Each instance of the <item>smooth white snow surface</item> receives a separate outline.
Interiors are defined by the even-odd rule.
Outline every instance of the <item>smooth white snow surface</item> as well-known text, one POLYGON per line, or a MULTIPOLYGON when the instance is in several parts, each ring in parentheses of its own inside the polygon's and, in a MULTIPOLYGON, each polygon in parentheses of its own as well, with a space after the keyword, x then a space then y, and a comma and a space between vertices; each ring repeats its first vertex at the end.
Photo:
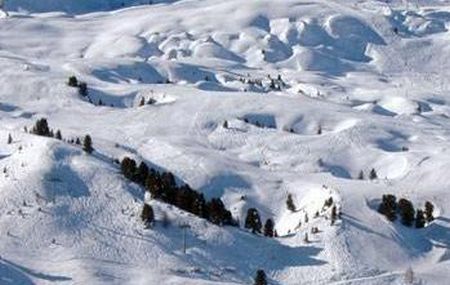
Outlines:
POLYGON ((345 0, 184 0, 145 5, 148 1, 93 1, 10 0, 6 4, 11 16, 0 21, 0 284, 251 284, 257 269, 265 269, 271 284, 403 284, 406 269, 412 267, 416 284, 447 284, 450 277, 450 87, 450 3, 443 0, 416 1, 407 6, 401 1, 345 0), (111 159, 131 156, 159 169, 170 170, 180 180, 203 192, 207 198, 220 197, 241 223, 241 228, 218 227, 168 205, 145 198, 142 189, 124 179, 111 159), (383 193, 410 199, 417 208, 430 200, 436 207, 436 220, 423 229, 406 228, 398 222, 391 223, 375 211, 383 193), (41 117, 47 118, 52 129, 60 129, 65 139, 91 134, 96 151, 90 156, 74 145, 25 133, 24 126, 29 128, 41 117), (279 237, 271 239, 253 235, 242 229, 248 207, 257 208, 263 220, 273 217, 279 237), (153 229, 145 229, 138 218, 144 199, 153 205, 159 222, 165 212, 172 224, 165 228, 158 222, 153 229), (71 74, 88 83, 91 103, 65 84, 71 74), (342 219, 330 226, 330 209, 322 211, 324 201, 332 196, 342 213, 342 219), (178 225, 189 222, 187 255, 182 253, 182 232, 178 225), (367 178, 372 167, 378 172, 378 180, 357 180, 361 169, 367 178), (297 208, 295 214, 286 209, 287 192, 292 194, 297 208), (271 90, 269 82, 281 75, 281 90, 271 90), (154 99, 156 104, 139 107, 140 98, 154 99), (319 227, 319 233, 311 234, 311 227, 319 227), (8 133, 15 141, 7 145, 8 133), (302 241, 308 232, 310 243, 302 241))

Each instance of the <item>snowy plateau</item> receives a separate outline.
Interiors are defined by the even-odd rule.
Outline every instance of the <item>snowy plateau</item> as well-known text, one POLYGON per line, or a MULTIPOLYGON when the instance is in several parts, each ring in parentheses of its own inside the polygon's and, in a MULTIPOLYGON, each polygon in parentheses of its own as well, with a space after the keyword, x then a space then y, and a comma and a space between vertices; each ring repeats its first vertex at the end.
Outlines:
POLYGON ((324 284, 399 284, 450 285, 450 0, 182 0, 178 1, 96 0, 6 0, 0 23, 0 285, 58 284, 191 285, 269 284, 278 285, 324 284), (170 203, 153 195, 155 190, 124 176, 123 158, 146 164, 156 175, 172 173, 178 194, 186 183, 208 201, 219 198, 236 225, 224 225, 177 206, 187 200, 170 203), (256 209, 263 228, 268 218, 274 222, 274 238, 246 227, 249 209, 256 209), (154 220, 149 224, 141 220, 144 204, 153 208, 154 220), (427 202, 433 206, 432 217, 418 224, 427 202), (44 118, 53 134, 40 133, 35 123, 44 118), (93 150, 86 149, 86 134, 91 137, 93 150), (388 197, 395 197, 394 210, 389 211, 388 197), (412 205, 412 224, 408 225, 408 212, 412 205))

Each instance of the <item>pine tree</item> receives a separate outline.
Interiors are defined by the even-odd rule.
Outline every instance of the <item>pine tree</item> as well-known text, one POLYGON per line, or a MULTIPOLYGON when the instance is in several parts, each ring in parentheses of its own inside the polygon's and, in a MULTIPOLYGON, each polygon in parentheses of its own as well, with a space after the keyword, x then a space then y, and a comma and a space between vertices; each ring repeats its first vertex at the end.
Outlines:
POLYGON ((13 138, 12 138, 11 134, 8 134, 8 138, 7 143, 10 144, 13 142, 13 138))
POLYGON ((364 180, 364 172, 362 170, 359 172, 358 179, 360 180, 364 180))
POLYGON ((254 280, 254 285, 267 285, 267 278, 265 273, 264 270, 260 270, 262 269, 258 270, 257 270, 255 279, 254 280))
POLYGON ((87 83, 83 82, 80 82, 78 86, 78 92, 81 96, 86 97, 88 96, 88 90, 87 83))
POLYGON ((77 145, 81 145, 81 141, 79 137, 77 137, 75 143, 77 145))
POLYGON ((400 213, 401 219, 402 224, 406 226, 411 227, 415 218, 415 211, 413 205, 409 200, 405 199, 400 199, 398 203, 398 208, 400 213))
POLYGON ((229 127, 228 121, 226 119, 223 123, 223 128, 228 129, 229 127))
POLYGON ((48 125, 47 120, 44 118, 42 118, 37 121, 36 122, 34 127, 33 127, 31 132, 36 135, 49 137, 51 136, 51 132, 48 125))
POLYGON ((374 180, 378 178, 378 176, 376 171, 373 167, 372 170, 370 172, 369 176, 370 180, 374 180))
POLYGON ((58 129, 56 133, 55 138, 59 140, 62 140, 62 135, 60 130, 58 129))
POLYGON ((419 209, 416 213, 415 223, 415 227, 418 228, 423 228, 425 225, 426 219, 425 221, 425 216, 423 211, 419 209))
POLYGON ((434 209, 434 207, 432 203, 428 201, 426 201, 425 206, 425 214, 426 222, 429 223, 433 221, 434 219, 433 213, 434 209))
POLYGON ((154 219, 154 213, 153 209, 150 205, 146 204, 144 204, 141 214, 141 218, 144 223, 147 227, 151 225, 153 223, 154 219))
POLYGON ((122 173, 126 178, 131 180, 134 176, 136 172, 136 162, 132 159, 128 157, 126 157, 122 160, 121 165, 121 171, 122 173))
POLYGON ((83 143, 83 150, 90 154, 92 153, 94 149, 92 145, 92 140, 90 136, 88 135, 87 134, 84 138, 83 143))
POLYGON ((396 210, 397 212, 397 206, 396 197, 393 195, 388 194, 382 196, 382 202, 378 208, 378 212, 386 216, 386 218, 390 221, 395 221, 397 217, 396 210))
POLYGON ((261 233, 262 224, 260 218, 258 211, 254 208, 250 208, 247 212, 247 216, 245 222, 245 228, 250 229, 251 229, 252 233, 261 233))
POLYGON ((140 101, 139 106, 144 106, 145 104, 145 99, 143 96, 140 101))
POLYGON ((335 225, 334 224, 338 216, 337 211, 337 209, 335 205, 332 207, 331 214, 331 225, 335 225))
POLYGON ((324 202, 324 206, 322 207, 327 208, 328 208, 332 206, 333 204, 333 199, 334 198, 330 197, 324 202))
POLYGON ((288 194, 286 202, 287 207, 290 211, 294 212, 296 211, 296 207, 293 201, 292 195, 290 194, 288 194))
POLYGON ((76 77, 74 76, 70 76, 67 83, 69 85, 67 86, 73 87, 77 87, 78 85, 78 81, 76 77))
POLYGON ((144 185, 146 181, 147 177, 149 174, 149 169, 147 165, 142 161, 139 165, 138 170, 137 168, 137 173, 136 182, 141 185, 144 185))
POLYGON ((274 224, 273 220, 269 218, 270 219, 267 219, 265 224, 264 227, 264 236, 269 237, 273 237, 274 235, 274 224))

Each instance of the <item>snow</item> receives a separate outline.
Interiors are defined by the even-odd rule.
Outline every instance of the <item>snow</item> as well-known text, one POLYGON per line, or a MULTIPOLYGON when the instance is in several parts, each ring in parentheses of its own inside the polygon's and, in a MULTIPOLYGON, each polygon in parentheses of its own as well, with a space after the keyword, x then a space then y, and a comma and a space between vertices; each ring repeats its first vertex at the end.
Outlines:
POLYGON ((18 0, 5 2, 10 15, 0 20, 0 160, 0 284, 250 284, 257 269, 264 269, 273 284, 403 284, 405 271, 411 266, 418 284, 446 284, 450 275, 449 154, 449 47, 450 3, 444 0, 428 0, 406 7, 403 1, 283 0, 215 0, 147 1, 122 1, 18 0), (124 179, 114 161, 129 156, 157 168, 173 172, 179 182, 187 183, 210 198, 220 197, 240 223, 240 228, 216 226, 167 204, 151 200, 138 186, 124 179), (434 203, 436 220, 422 229, 407 228, 397 221, 392 223, 375 211, 383 193, 411 200, 417 209, 427 201, 434 203), (89 156, 76 145, 23 132, 42 116, 67 139, 91 134, 96 151, 89 156), (272 217, 279 237, 271 239, 253 235, 242 227, 248 207, 257 208, 263 221, 272 217), (145 229, 138 217, 144 200, 154 207, 157 221, 153 229, 145 229), (65 83, 72 74, 88 84, 91 102, 65 83), (332 226, 330 222, 331 209, 323 205, 331 196, 342 217, 332 226), (180 225, 189 223, 187 254, 182 253, 182 231, 180 225), (293 197, 297 211, 286 209, 287 194, 293 197), (281 76, 281 90, 270 88, 271 80, 277 80, 281 76), (369 180, 370 170, 375 169, 379 179, 369 180), (155 102, 139 107, 142 98, 155 102), (162 224, 164 214, 170 221, 169 227, 162 224), (311 234, 312 227, 319 227, 319 233, 311 234), (357 179, 362 170, 366 179, 357 179), (10 133, 14 143, 6 143, 10 133), (303 241, 307 232, 310 243, 303 241))

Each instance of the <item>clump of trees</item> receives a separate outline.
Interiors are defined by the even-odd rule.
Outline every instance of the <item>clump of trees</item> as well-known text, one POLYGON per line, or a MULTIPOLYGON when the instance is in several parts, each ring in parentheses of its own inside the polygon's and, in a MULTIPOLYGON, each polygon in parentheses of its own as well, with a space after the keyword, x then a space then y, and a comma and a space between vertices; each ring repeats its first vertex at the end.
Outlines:
POLYGON ((382 196, 382 201, 378 208, 378 212, 384 215, 388 220, 392 222, 396 220, 398 215, 400 216, 400 220, 402 224, 408 227, 412 227, 413 225, 417 228, 421 228, 425 227, 426 223, 430 223, 434 219, 433 214, 434 207, 432 203, 428 201, 425 204, 425 210, 419 209, 415 210, 412 202, 404 198, 399 199, 398 202, 395 196, 391 194, 387 194, 382 196))
POLYGON ((55 137, 55 133, 49 126, 46 118, 42 118, 37 120, 35 124, 31 130, 30 133, 41 136, 56 138, 61 140, 62 139, 62 135, 60 130, 56 130, 56 135, 55 137))
POLYGON ((237 224, 233 218, 231 212, 226 209, 220 198, 214 198, 207 202, 203 194, 194 190, 187 184, 180 186, 177 185, 174 175, 170 172, 159 172, 152 168, 151 169, 142 161, 138 166, 134 159, 126 157, 121 161, 121 172, 126 178, 144 187, 147 192, 148 190, 153 198, 175 206, 218 225, 229 225, 236 226, 237 224))
POLYGON ((82 82, 78 80, 76 76, 70 76, 67 83, 68 86, 73 87, 78 89, 78 92, 81 96, 86 97, 88 96, 88 87, 86 82, 82 82))

